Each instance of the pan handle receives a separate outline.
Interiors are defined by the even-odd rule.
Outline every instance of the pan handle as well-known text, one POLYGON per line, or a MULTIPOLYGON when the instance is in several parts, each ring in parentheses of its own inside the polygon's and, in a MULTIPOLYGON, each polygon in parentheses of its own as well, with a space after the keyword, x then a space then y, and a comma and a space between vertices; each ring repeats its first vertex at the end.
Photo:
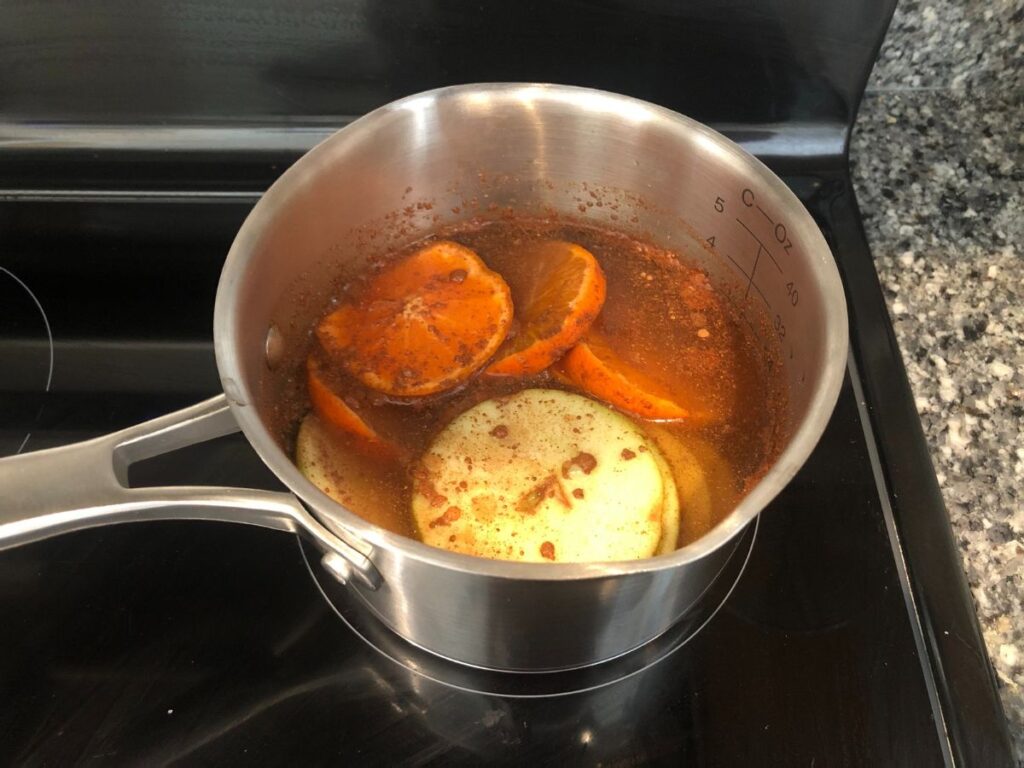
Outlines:
POLYGON ((368 589, 378 588, 382 577, 367 556, 318 523, 292 493, 218 487, 127 487, 128 467, 135 462, 235 432, 239 429, 223 394, 190 407, 108 435, 69 445, 0 459, 0 550, 68 532, 117 523, 175 519, 219 521, 250 524, 309 536, 325 554, 323 564, 340 580, 358 579, 368 589))

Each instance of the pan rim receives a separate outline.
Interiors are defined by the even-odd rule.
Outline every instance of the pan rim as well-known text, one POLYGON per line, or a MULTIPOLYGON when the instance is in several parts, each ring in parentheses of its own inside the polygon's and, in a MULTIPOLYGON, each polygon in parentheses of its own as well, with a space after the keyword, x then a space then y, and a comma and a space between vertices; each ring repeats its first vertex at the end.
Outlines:
POLYGON ((835 260, 820 230, 793 192, 762 162, 714 130, 674 111, 631 97, 583 87, 540 83, 478 83, 440 88, 411 95, 374 110, 331 135, 300 158, 266 191, 240 228, 227 255, 218 286, 214 314, 214 343, 218 369, 230 407, 244 435, 264 462, 321 522, 372 559, 381 549, 452 571, 505 579, 540 581, 568 581, 605 578, 673 569, 705 557, 734 539, 775 497, 799 471, 819 441, 838 400, 845 373, 848 350, 848 319, 845 294, 835 260), (707 534, 674 552, 640 560, 593 563, 523 563, 493 560, 442 550, 376 526, 334 501, 306 479, 269 433, 253 404, 254 395, 242 376, 237 340, 238 286, 244 282, 249 255, 273 215, 313 174, 319 157, 332 151, 337 144, 373 133, 377 124, 397 112, 421 109, 435 102, 483 95, 495 98, 531 98, 559 101, 582 108, 638 115, 672 126, 682 134, 696 134, 715 148, 720 160, 757 176, 758 183, 793 213, 791 227, 804 246, 811 271, 826 301, 823 369, 809 399, 806 417, 799 423, 773 465, 736 507, 707 534))

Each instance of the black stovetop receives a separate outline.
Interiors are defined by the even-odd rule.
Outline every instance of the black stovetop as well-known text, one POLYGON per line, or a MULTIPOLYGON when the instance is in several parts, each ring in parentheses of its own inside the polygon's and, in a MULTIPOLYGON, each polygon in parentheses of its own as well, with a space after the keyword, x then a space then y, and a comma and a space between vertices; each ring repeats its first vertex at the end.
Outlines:
MULTIPOLYGON (((332 611, 310 576, 295 538, 268 531, 211 523, 146 523, 71 534, 0 554, 0 678, 5 695, 0 715, 0 759, 9 764, 60 765, 76 762, 120 764, 476 764, 484 761, 520 764, 873 765, 1001 764, 1004 728, 973 665, 985 656, 968 603, 961 605, 959 644, 951 648, 935 641, 932 606, 959 602, 962 576, 903 540, 914 531, 895 507, 885 451, 895 450, 872 424, 872 375, 858 373, 856 361, 882 376, 879 354, 896 355, 887 323, 847 177, 839 172, 785 177, 818 219, 842 267, 850 299, 854 351, 837 409, 817 450, 795 480, 762 515, 745 569, 723 605, 700 632, 657 664, 618 682, 574 695, 519 698, 468 692, 411 671, 368 646, 332 611)), ((0 415, 0 451, 39 449, 116 429, 215 393, 218 385, 208 330, 220 258, 247 206, 238 202, 66 199, 46 202, 12 202, 0 207, 8 235, 0 276, 4 411, 0 415), (45 310, 54 348, 51 385, 47 333, 35 301, 45 310)), ((142 468, 136 480, 276 486, 276 482, 239 435, 188 449, 142 468)))
MULTIPOLYGON (((846 384, 824 439, 795 480, 762 515, 716 586, 701 630, 651 667, 589 692, 536 698, 474 693, 450 684, 495 690, 483 676, 456 675, 376 638, 392 656, 424 663, 421 675, 368 647, 325 602, 294 538, 280 533, 213 523, 150 523, 89 530, 0 553, 0 765, 104 765, 689 764, 707 766, 1011 765, 1009 739, 982 639, 853 196, 845 153, 856 110, 896 0, 688 0, 458 0, 414 3, 233 0, 110 0, 104 4, 0 2, 0 455, 80 440, 180 408, 220 391, 210 336, 216 281, 231 239, 259 193, 313 141, 374 106, 418 90, 461 82, 531 80, 593 86, 645 98, 720 128, 778 171, 822 226, 842 272, 851 316, 851 355, 846 384)), ((236 435, 139 465, 133 481, 278 486, 250 448, 236 435)), ((537 684, 504 681, 501 692, 537 691, 537 684)), ((576 690, 604 672, 556 681, 576 690)))

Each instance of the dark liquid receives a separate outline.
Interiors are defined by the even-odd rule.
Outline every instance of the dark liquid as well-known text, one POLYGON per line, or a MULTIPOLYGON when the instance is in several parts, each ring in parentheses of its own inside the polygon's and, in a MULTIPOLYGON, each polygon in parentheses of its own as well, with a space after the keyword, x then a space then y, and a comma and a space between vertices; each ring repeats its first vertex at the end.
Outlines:
MULTIPOLYGON (((471 224, 438 233, 435 237, 454 240, 474 250, 489 267, 505 277, 514 290, 520 276, 537 266, 529 261, 530 244, 559 239, 577 243, 594 253, 607 278, 607 299, 594 326, 629 364, 666 386, 688 406, 716 414, 713 422, 700 427, 686 422, 652 423, 630 416, 642 428, 668 438, 669 444, 679 444, 701 467, 710 503, 687 506, 685 487, 693 486, 692 476, 676 476, 683 500, 680 547, 702 536, 729 512, 777 456, 785 398, 777 356, 766 347, 759 336, 723 287, 713 285, 703 270, 683 257, 613 231, 574 224, 514 219, 471 224)), ((357 443, 341 431, 331 432, 333 439, 351 453, 364 482, 349 485, 337 496, 351 511, 384 528, 416 538, 410 512, 411 470, 434 436, 456 416, 484 399, 533 387, 574 389, 547 372, 524 378, 475 376, 456 390, 441 395, 399 402, 374 392, 349 377, 317 348, 328 383, 382 436, 398 448, 397 460, 360 459, 357 443)), ((339 304, 361 289, 362 279, 346 283, 334 298, 339 304)), ((382 267, 422 246, 422 242, 385 259, 382 267)))

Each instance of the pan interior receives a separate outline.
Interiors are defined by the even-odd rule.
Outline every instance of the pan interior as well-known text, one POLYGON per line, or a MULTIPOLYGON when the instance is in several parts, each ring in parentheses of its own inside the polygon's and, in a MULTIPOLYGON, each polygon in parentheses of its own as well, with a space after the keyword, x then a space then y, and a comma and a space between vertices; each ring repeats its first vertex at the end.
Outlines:
MULTIPOLYGON (((334 287, 333 281, 358 272, 372 258, 459 222, 513 211, 521 215, 576 217, 665 245, 705 242, 723 227, 719 198, 739 206, 753 183, 764 210, 789 210, 800 204, 767 169, 703 126, 643 102, 584 89, 510 84, 443 89, 396 102, 355 122, 301 158, 266 194, 244 224, 230 252, 219 287, 214 335, 222 381, 243 431, 275 473, 323 519, 374 545, 448 562, 443 554, 375 527, 319 494, 296 470, 288 456, 287 427, 297 415, 280 406, 299 381, 297 362, 308 348, 309 327, 334 287), (269 366, 266 351, 270 331, 278 354, 269 366)), ((788 232, 794 243, 793 263, 801 273, 800 317, 786 317, 790 354, 800 364, 785 366, 790 411, 782 417, 789 440, 777 462, 731 516, 683 557, 696 557, 727 542, 775 495, 803 462, 820 435, 836 397, 845 357, 846 317, 838 276, 819 232, 804 210, 793 210, 788 232)), ((737 282, 734 266, 711 249, 703 248, 704 267, 725 284, 737 282)), ((762 288, 773 305, 783 307, 787 297, 781 282, 762 288)))

